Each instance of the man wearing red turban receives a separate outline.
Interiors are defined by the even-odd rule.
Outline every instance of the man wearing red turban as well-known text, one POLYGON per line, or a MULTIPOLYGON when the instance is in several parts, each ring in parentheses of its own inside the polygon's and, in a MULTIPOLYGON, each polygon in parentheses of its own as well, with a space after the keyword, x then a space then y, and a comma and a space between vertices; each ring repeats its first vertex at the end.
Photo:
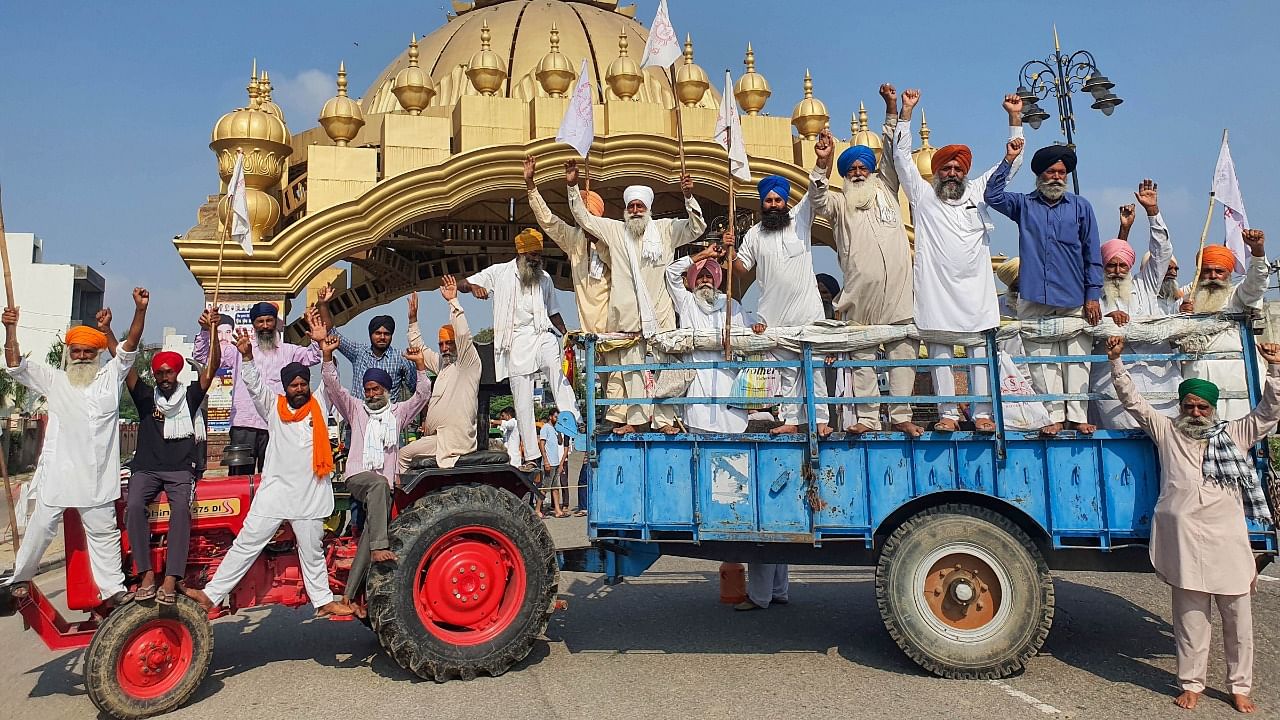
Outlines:
POLYGON ((130 328, 114 359, 99 368, 99 353, 108 346, 110 310, 99 312, 99 329, 73 327, 67 334, 69 365, 67 372, 23 357, 17 339, 19 308, 5 308, 2 318, 6 333, 5 356, 11 378, 47 400, 49 415, 58 427, 57 441, 52 450, 42 454, 41 463, 49 472, 40 474, 34 490, 36 504, 15 561, 10 592, 18 598, 29 596, 29 585, 66 509, 78 510, 87 541, 90 570, 100 598, 114 606, 131 600, 124 583, 120 538, 116 523, 115 502, 120 496, 118 413, 121 382, 134 363, 144 324, 150 295, 146 289, 134 288, 135 311, 130 328))

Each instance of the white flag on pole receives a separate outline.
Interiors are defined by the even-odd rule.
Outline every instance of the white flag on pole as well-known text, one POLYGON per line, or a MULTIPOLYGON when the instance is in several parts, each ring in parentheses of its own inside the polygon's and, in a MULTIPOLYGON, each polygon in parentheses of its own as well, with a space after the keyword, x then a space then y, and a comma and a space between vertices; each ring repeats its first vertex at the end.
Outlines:
POLYGON ((654 20, 650 29, 644 52, 642 67, 657 66, 664 68, 669 67, 683 55, 676 34, 669 17, 666 0, 661 0, 654 20))
POLYGON ((238 153, 233 172, 228 184, 228 195, 230 199, 229 234, 242 248, 247 255, 253 256, 253 248, 245 182, 244 177, 244 158, 243 153, 238 153))
POLYGON ((556 137, 556 141, 570 144, 582 157, 587 157, 594 139, 594 118, 591 85, 587 70, 587 60, 583 58, 576 85, 556 137))
POLYGON ((1236 259, 1236 271, 1243 272, 1250 254, 1243 241, 1242 232, 1248 225, 1247 215, 1239 187, 1225 132, 1216 166, 1212 189, 1216 200, 1224 204, 1225 244, 1233 253, 1236 259))
POLYGON ((751 175, 739 117, 733 91, 731 74, 726 70, 726 81, 724 94, 721 99, 720 110, 715 131, 715 139, 727 151, 730 162, 730 171, 733 176, 745 182, 751 182, 751 175))

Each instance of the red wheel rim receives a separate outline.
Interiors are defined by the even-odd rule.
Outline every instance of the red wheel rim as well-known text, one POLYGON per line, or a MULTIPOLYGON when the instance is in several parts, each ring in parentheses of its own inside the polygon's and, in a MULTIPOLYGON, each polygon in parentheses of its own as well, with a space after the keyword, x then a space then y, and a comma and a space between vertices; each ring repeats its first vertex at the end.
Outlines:
POLYGON ((144 700, 159 697, 172 690, 186 674, 192 663, 193 641, 189 630, 181 623, 171 619, 158 619, 146 623, 132 634, 126 642, 117 662, 117 676, 122 691, 135 698, 144 700))
POLYGON ((468 526, 453 530, 436 540, 425 554, 417 569, 414 597, 415 608, 422 623, 432 635, 453 645, 468 646, 490 641, 509 627, 518 615, 526 594, 525 566, 522 555, 508 536, 492 527, 468 526))

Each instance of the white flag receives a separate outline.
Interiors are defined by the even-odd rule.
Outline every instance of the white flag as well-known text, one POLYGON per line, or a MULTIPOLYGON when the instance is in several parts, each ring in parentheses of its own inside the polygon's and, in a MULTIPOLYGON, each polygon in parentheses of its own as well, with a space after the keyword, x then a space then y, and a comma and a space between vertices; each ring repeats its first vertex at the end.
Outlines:
POLYGON ((669 17, 666 0, 661 0, 654 20, 650 29, 644 52, 642 67, 657 66, 665 68, 670 66, 683 56, 676 34, 669 17))
POLYGON ((1224 204, 1225 236, 1225 244, 1236 256, 1236 272, 1243 272, 1250 253, 1244 243, 1241 232, 1248 227, 1247 215, 1239 187, 1226 136, 1224 135, 1216 166, 1212 189, 1216 200, 1224 204))
POLYGON ((253 248, 243 165, 244 161, 243 153, 239 153, 228 186, 228 195, 230 199, 229 234, 243 249, 246 255, 253 256, 253 248))
POLYGON ((583 59, 576 85, 556 137, 556 141, 570 144, 586 159, 594 139, 594 118, 591 85, 587 70, 587 60, 583 59))
POLYGON ((725 90, 721 100, 720 110, 715 131, 715 139, 728 153, 731 175, 745 182, 751 182, 751 175, 739 117, 733 91, 731 74, 726 70, 726 79, 725 90))

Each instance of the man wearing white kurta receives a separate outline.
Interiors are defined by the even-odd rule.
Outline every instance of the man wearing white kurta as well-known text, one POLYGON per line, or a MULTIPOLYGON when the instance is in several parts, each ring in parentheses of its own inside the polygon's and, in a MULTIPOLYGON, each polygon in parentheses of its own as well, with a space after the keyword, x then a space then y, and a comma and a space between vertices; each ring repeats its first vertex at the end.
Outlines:
MULTIPOLYGON (((1221 245, 1206 246, 1203 253, 1200 281, 1195 293, 1182 308, 1183 312, 1210 313, 1216 312, 1241 313, 1261 310, 1263 296, 1267 289, 1270 272, 1265 250, 1264 235, 1261 230, 1245 230, 1243 235, 1245 244, 1251 253, 1243 280, 1233 286, 1230 282, 1236 259, 1231 250, 1221 245)), ((1214 382, 1223 392, 1244 393, 1247 389, 1242 359, 1193 360, 1184 364, 1182 369, 1184 378, 1201 378, 1214 382)), ((1204 352, 1242 352, 1239 327, 1232 327, 1213 337, 1204 352)), ((1248 399, 1222 399, 1217 409, 1223 420, 1237 419, 1249 413, 1248 399)))
MULTIPOLYGON (((746 327, 740 305, 718 290, 723 275, 718 259, 721 253, 714 245, 693 256, 677 260, 667 269, 667 284, 681 327, 702 330, 722 331, 725 326, 726 312, 732 313, 730 322, 735 326, 746 327)), ((747 423, 746 410, 720 404, 684 405, 684 424, 691 432, 712 433, 743 433, 747 423)), ((736 375, 732 370, 710 368, 697 370, 685 396, 711 398, 731 396, 736 375)), ((723 353, 717 350, 695 350, 687 357, 690 362, 722 361, 723 353)))
MULTIPOLYGON (((775 175, 763 178, 758 185, 762 209, 761 220, 745 234, 733 270, 742 275, 755 268, 761 291, 757 322, 753 326, 753 331, 762 332, 769 325, 786 327, 801 326, 826 318, 814 278, 811 238, 814 208, 808 193, 789 210, 790 183, 784 178, 775 175)), ((802 384, 800 368, 779 368, 780 397, 803 398, 802 387, 811 381, 814 397, 827 398, 825 374, 819 364, 809 381, 802 384)), ((779 415, 784 424, 771 430, 773 434, 797 432, 800 425, 808 422, 805 404, 781 404, 779 415)), ((815 408, 816 431, 821 438, 829 435, 829 405, 820 401, 815 408)), ((778 348, 773 351, 774 359, 781 361, 798 361, 802 356, 797 352, 778 348)), ((726 245, 736 241, 730 228, 722 238, 726 245)))
MULTIPOLYGON (((654 191, 646 186, 629 186, 624 191, 625 220, 614 220, 595 216, 589 211, 577 186, 578 170, 576 160, 565 163, 570 208, 578 227, 607 247, 612 277, 606 328, 608 332, 640 334, 646 340, 659 332, 676 328, 676 318, 671 298, 666 288, 665 274, 677 248, 699 238, 707 228, 699 205, 692 195, 692 178, 685 174, 680 181, 687 219, 652 219, 654 191)), ((616 434, 632 432, 652 422, 658 425, 669 424, 674 415, 666 406, 634 405, 611 405, 605 419, 613 423, 616 434)), ((611 373, 606 384, 605 396, 609 398, 643 398, 647 396, 642 372, 611 373)), ((626 348, 602 354, 602 362, 608 365, 641 364, 646 361, 647 342, 638 341, 626 348)))
MULTIPOLYGON (((965 145, 949 145, 937 150, 932 159, 933 181, 925 181, 911 157, 911 116, 921 94, 915 89, 904 91, 893 151, 904 191, 910 201, 915 232, 915 323, 922 332, 935 331, 978 333, 999 326, 1000 314, 990 255, 991 233, 994 229, 983 196, 995 166, 975 179, 967 178, 972 165, 972 151, 965 145)), ((1017 95, 1006 95, 1003 104, 1009 117, 1009 144, 1022 143, 1021 100, 1017 95)), ((954 368, 937 365, 931 371, 936 396, 955 396, 954 368)), ((952 432, 959 428, 960 412, 956 402, 939 403, 940 420, 933 429, 952 432)), ((969 411, 978 432, 995 432, 990 403, 974 403, 969 411)), ((985 395, 990 391, 986 366, 975 366, 969 371, 971 395, 985 395)), ((927 347, 930 359, 953 358, 954 345, 944 342, 928 342, 927 347)), ((987 357, 985 344, 965 346, 968 357, 987 357)), ((1011 175, 1021 166, 1021 155, 1014 159, 1011 175)))
MULTIPOLYGON (((1158 318, 1167 315, 1159 297, 1169 261, 1173 253, 1172 245, 1158 206, 1158 188, 1152 180, 1143 180, 1134 196, 1147 212, 1150 226, 1149 258, 1136 273, 1131 273, 1137 255, 1124 236, 1102 243, 1101 251, 1104 268, 1104 282, 1101 302, 1103 315, 1122 327, 1131 320, 1158 318)), ((1165 361, 1140 361, 1130 365, 1129 374, 1138 390, 1146 396, 1157 412, 1172 417, 1179 411, 1176 398, 1150 399, 1152 393, 1175 393, 1181 377, 1177 363, 1165 361)), ((1137 423, 1117 400, 1101 399, 1089 404, 1094 423, 1106 429, 1137 429, 1137 423)), ((1094 363, 1091 368, 1090 393, 1115 395, 1110 370, 1106 363, 1094 363)), ((1130 352, 1137 354, 1166 354, 1173 351, 1169 343, 1130 343, 1130 352)), ((1122 235, 1127 235, 1126 224, 1132 225, 1133 205, 1121 209, 1122 235)), ((1105 339, 1095 342, 1095 354, 1105 354, 1105 339)))
POLYGON ((291 524, 304 588, 318 616, 354 614, 354 609, 331 593, 323 546, 324 520, 333 514, 334 502, 331 480, 334 467, 325 418, 310 390, 310 368, 295 362, 281 368, 280 379, 286 395, 276 395, 265 385, 253 360, 253 341, 249 334, 243 330, 237 337, 236 348, 241 354, 240 372, 256 410, 267 421, 269 436, 261 478, 239 533, 209 582, 202 589, 188 588, 184 592, 206 609, 213 609, 229 596, 285 521, 291 524))
POLYGON ((551 278, 542 268, 542 234, 536 230, 525 229, 515 239, 517 256, 514 260, 492 266, 467 278, 466 287, 458 286, 481 299, 493 298, 495 377, 498 381, 509 377, 516 418, 524 445, 525 461, 520 467, 525 472, 536 471, 541 454, 538 448, 533 402, 535 381, 539 372, 547 378, 557 409, 578 418, 575 393, 561 370, 560 346, 553 328, 562 335, 566 332, 555 298, 551 278))
POLYGON ((130 600, 124 581, 121 546, 115 503, 120 496, 119 407, 121 384, 135 361, 150 294, 140 287, 133 290, 135 310, 128 334, 114 358, 99 368, 98 357, 109 346, 105 332, 85 326, 72 327, 66 334, 69 362, 66 372, 22 357, 17 338, 19 308, 6 308, 2 316, 6 332, 5 356, 11 378, 46 398, 50 419, 57 424, 58 444, 40 457, 46 472, 35 492, 35 509, 28 521, 10 581, 15 598, 29 595, 29 581, 36 575, 41 557, 50 544, 66 509, 78 510, 85 533, 91 573, 100 598, 115 606, 130 600))
MULTIPOLYGON (((891 84, 883 84, 880 91, 887 105, 883 134, 884 156, 878 160, 873 149, 858 144, 843 151, 835 163, 843 182, 843 191, 830 191, 829 181, 835 144, 829 130, 823 130, 815 147, 816 163, 810 177, 809 195, 817 214, 830 220, 844 283, 834 307, 844 321, 860 325, 882 325, 911 323, 913 304, 910 247, 898 201, 899 184, 891 150, 893 130, 897 119, 896 92, 891 84)), ((858 433, 882 429, 880 403, 850 405, 848 431, 858 433)), ((876 368, 854 368, 844 377, 846 390, 856 397, 880 396, 876 368)), ((914 437, 924 432, 913 421, 909 403, 893 403, 888 410, 892 428, 914 437)), ((912 396, 916 372, 913 367, 905 366, 888 369, 890 395, 912 396)), ((918 340, 907 338, 883 344, 885 359, 905 361, 917 359, 919 349, 918 340)), ((872 347, 850 353, 853 360, 876 360, 878 348, 872 347)))

